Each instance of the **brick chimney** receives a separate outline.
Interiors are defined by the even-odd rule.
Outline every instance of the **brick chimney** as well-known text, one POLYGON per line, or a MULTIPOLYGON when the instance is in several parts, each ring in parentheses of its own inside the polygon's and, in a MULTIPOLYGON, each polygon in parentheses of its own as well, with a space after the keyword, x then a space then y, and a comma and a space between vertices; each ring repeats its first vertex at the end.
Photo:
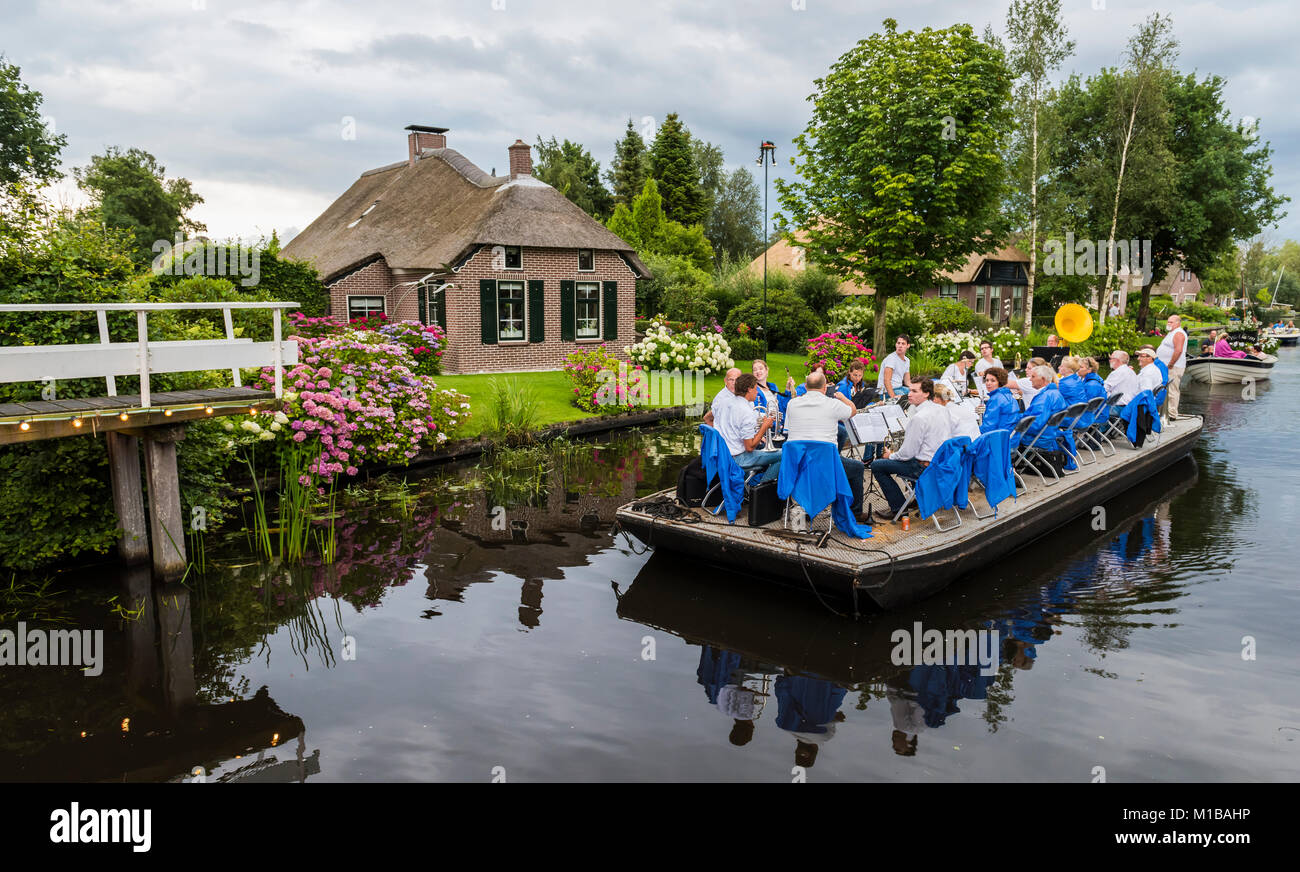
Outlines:
POLYGON ((413 165, 422 151, 431 148, 446 148, 446 128, 412 124, 405 128, 408 132, 408 153, 409 163, 413 165))
POLYGON ((532 176, 531 150, 529 146, 521 140, 517 139, 515 143, 508 147, 510 175, 521 175, 532 176))

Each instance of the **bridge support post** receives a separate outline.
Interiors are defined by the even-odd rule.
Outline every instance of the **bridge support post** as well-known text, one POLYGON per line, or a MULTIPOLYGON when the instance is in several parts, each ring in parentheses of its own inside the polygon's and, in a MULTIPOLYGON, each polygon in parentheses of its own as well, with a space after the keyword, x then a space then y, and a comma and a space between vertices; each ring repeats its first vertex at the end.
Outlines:
POLYGON ((173 425, 147 428, 144 438, 145 469, 148 491, 150 526, 154 575, 163 580, 172 581, 181 578, 186 570, 185 526, 182 518, 176 444, 184 438, 185 427, 173 425))
POLYGON ((119 551, 125 562, 130 565, 146 563, 149 558, 149 542, 141 480, 139 452, 139 440, 133 436, 111 431, 105 434, 109 457, 113 506, 118 519, 122 534, 119 544, 119 551))

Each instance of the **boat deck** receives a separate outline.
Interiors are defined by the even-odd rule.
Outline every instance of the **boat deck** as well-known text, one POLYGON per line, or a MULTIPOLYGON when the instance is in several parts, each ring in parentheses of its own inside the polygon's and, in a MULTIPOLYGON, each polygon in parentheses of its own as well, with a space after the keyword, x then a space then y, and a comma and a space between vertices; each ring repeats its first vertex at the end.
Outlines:
MULTIPOLYGON (((926 595, 946 585, 954 576, 1021 546, 1063 522, 1090 517, 1093 507, 1188 453, 1203 427, 1199 416, 1166 423, 1158 444, 1148 440, 1142 449, 1133 449, 1124 438, 1117 441, 1115 454, 1084 465, 1055 484, 1031 474, 1024 476, 1027 491, 1000 504, 996 518, 976 519, 970 509, 961 511, 961 525, 946 529, 956 521, 951 509, 935 513, 945 530, 936 529, 933 519, 912 519, 909 532, 894 524, 877 524, 867 540, 852 539, 835 529, 821 548, 816 546, 821 533, 803 533, 784 530, 780 521, 760 527, 749 527, 743 508, 734 525, 727 523, 725 515, 700 508, 682 509, 680 518, 657 516, 655 505, 675 502, 675 490, 666 490, 618 509, 618 523, 649 545, 687 551, 707 561, 854 596, 862 589, 881 606, 926 595)), ((887 510, 884 498, 870 484, 868 472, 868 499, 879 515, 887 510)), ((988 512, 982 489, 971 486, 971 505, 988 512)), ((812 524, 817 531, 824 530, 830 519, 827 511, 812 524)))

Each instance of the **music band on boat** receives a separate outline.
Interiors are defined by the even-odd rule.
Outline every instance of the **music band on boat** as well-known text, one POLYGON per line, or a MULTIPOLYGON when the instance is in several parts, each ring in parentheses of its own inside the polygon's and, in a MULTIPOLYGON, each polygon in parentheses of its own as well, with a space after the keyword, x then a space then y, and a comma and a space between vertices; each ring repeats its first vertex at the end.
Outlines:
MULTIPOLYGON (((769 381, 766 361, 753 360, 751 374, 731 368, 703 421, 715 428, 739 469, 752 476, 749 486, 776 481, 789 446, 796 443, 832 443, 851 492, 850 509, 856 521, 870 525, 896 523, 920 513, 908 501, 898 483, 915 484, 948 440, 963 437, 973 444, 987 434, 1006 430, 1014 471, 1056 479, 1076 467, 1078 438, 1091 451, 1101 432, 1123 433, 1130 419, 1139 418, 1143 435, 1153 429, 1151 419, 1166 410, 1168 420, 1178 420, 1176 385, 1186 366, 1187 335, 1176 315, 1167 320, 1168 333, 1158 348, 1143 345, 1134 361, 1120 348, 1109 354, 1110 374, 1103 381, 1096 358, 1069 355, 1069 347, 1055 340, 1028 362, 1022 378, 1001 363, 988 341, 980 343, 979 356, 965 350, 936 378, 913 379, 907 354, 912 344, 906 335, 897 337, 894 350, 882 362, 874 390, 864 380, 865 364, 855 361, 843 379, 832 385, 822 367, 816 364, 800 386, 789 377, 783 391, 769 381), (872 479, 888 506, 888 515, 879 515, 865 502, 864 483, 872 479), (883 429, 858 425, 876 415, 885 423, 883 429)), ((1080 343, 1092 333, 1092 318, 1085 308, 1071 304, 1057 312, 1057 329, 1066 343, 1080 343)), ((829 466, 813 471, 828 483, 836 470, 829 466)))

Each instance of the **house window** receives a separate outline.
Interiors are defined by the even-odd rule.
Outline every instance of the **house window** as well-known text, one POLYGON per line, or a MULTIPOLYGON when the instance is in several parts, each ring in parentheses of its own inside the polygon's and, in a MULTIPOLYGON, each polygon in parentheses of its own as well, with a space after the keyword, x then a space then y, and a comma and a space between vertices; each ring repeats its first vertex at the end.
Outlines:
POLYGON ((522 269, 522 250, 520 246, 505 246, 505 269, 522 269))
POLYGON ((348 312, 347 316, 349 320, 368 317, 375 314, 383 314, 385 310, 385 299, 381 296, 347 296, 347 302, 348 312))
POLYGON ((988 306, 988 315, 996 321, 1000 319, 1002 315, 1001 302, 1001 292, 1002 288, 998 286, 988 286, 989 299, 988 306))
POLYGON ((524 282, 501 281, 497 283, 498 293, 498 319, 499 325, 498 334, 500 341, 523 341, 525 337, 525 305, 524 282))
POLYGON ((1013 315, 1019 317, 1023 315, 1023 288, 1019 286, 1014 286, 1012 299, 1013 301, 1013 315))
POLYGON ((600 284, 595 282, 578 282, 576 286, 576 316, 577 320, 576 339, 600 338, 600 284))
POLYGON ((957 287, 953 284, 946 284, 939 287, 939 298, 956 301, 958 297, 957 287))
POLYGON ((985 311, 985 286, 975 285, 976 306, 975 310, 977 314, 983 314, 985 311))
POLYGON ((578 249, 578 271, 594 271, 594 251, 590 249, 578 249))

